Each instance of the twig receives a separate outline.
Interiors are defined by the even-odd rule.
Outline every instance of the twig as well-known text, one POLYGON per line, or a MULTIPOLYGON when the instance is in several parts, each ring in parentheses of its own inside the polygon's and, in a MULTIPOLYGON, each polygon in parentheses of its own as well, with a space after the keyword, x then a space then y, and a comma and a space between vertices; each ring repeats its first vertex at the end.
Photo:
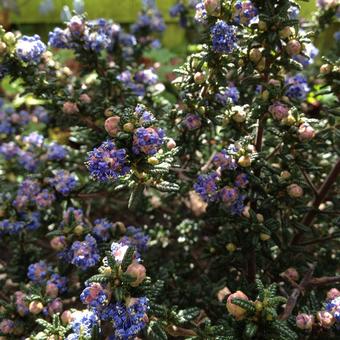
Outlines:
MULTIPOLYGON (((338 175, 340 171, 340 158, 331 171, 319 190, 316 195, 312 205, 312 209, 306 214, 302 222, 305 226, 310 226, 314 220, 315 216, 317 215, 319 206, 323 202, 332 186, 336 180, 338 175)), ((303 237, 304 233, 300 230, 294 237, 291 244, 297 244, 303 237)))
POLYGON ((276 154, 277 151, 281 148, 282 144, 283 143, 279 143, 272 152, 268 155, 266 159, 267 161, 276 154))
POLYGON ((287 301, 284 312, 283 313, 280 317, 281 320, 286 320, 289 318, 293 311, 296 305, 298 299, 301 293, 303 293, 311 279, 313 275, 315 269, 315 265, 314 263, 304 276, 299 285, 299 287, 293 289, 293 290, 287 301))
POLYGON ((328 277, 324 276, 326 277, 316 278, 311 278, 308 284, 308 288, 310 286, 318 286, 331 284, 335 283, 340 282, 340 276, 328 277))
POLYGON ((299 168, 307 182, 309 186, 312 190, 315 196, 319 195, 318 194, 318 190, 317 189, 312 182, 310 178, 303 168, 299 167, 299 168))
POLYGON ((315 239, 301 243, 297 244, 300 246, 313 245, 311 244, 321 243, 325 241, 326 241, 339 237, 339 234, 334 234, 336 235, 331 235, 326 237, 315 239))

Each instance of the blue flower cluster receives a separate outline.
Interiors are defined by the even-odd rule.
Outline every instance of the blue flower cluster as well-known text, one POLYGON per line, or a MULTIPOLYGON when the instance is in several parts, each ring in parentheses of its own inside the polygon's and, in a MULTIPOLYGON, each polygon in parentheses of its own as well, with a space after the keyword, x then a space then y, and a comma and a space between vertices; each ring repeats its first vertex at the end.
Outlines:
POLYGON ((97 315, 92 311, 88 310, 84 310, 82 311, 77 311, 73 313, 72 314, 72 319, 71 325, 73 333, 67 336, 68 337, 64 340, 77 340, 81 338, 91 338, 92 333, 93 329, 98 323, 99 321, 97 315))
POLYGON ((224 106, 225 106, 230 102, 236 105, 239 100, 240 95, 239 91, 235 85, 231 84, 226 88, 221 91, 221 92, 216 94, 215 97, 216 102, 224 106))
POLYGON ((91 232, 96 239, 100 241, 108 241, 110 238, 110 230, 113 230, 113 223, 109 222, 107 219, 103 218, 104 219, 98 219, 94 221, 94 225, 91 232))
POLYGON ((46 262, 44 261, 39 261, 39 262, 29 265, 27 275, 30 280, 36 283, 42 283, 46 281, 48 274, 49 276, 50 269, 46 262))
POLYGON ((117 180, 118 177, 126 175, 131 169, 127 166, 127 154, 125 149, 118 149, 115 144, 111 141, 106 141, 92 151, 88 155, 88 159, 86 165, 90 172, 91 177, 97 180, 104 182, 110 180, 117 180))
POLYGON ((194 185, 194 189, 201 197, 206 202, 222 202, 224 207, 228 209, 232 215, 240 215, 245 207, 244 202, 247 196, 243 194, 243 190, 248 186, 248 176, 239 167, 235 158, 238 149, 234 145, 230 145, 228 149, 224 149, 216 154, 213 159, 213 163, 217 170, 204 175, 200 175, 197 181, 194 185))
POLYGON ((115 303, 110 309, 110 319, 112 319, 115 330, 114 336, 109 337, 113 340, 124 339, 133 339, 146 325, 147 320, 148 302, 147 298, 142 297, 140 298, 132 298, 128 306, 120 302, 115 303))
POLYGON ((54 177, 49 179, 49 183, 55 188, 55 190, 65 196, 68 196, 73 189, 77 186, 77 179, 67 171, 65 170, 58 170, 54 177))
POLYGON ((332 314, 339 327, 340 325, 340 296, 338 296, 326 303, 326 308, 325 306, 326 311, 332 314))
POLYGON ((46 50, 46 45, 43 43, 38 35, 33 35, 35 36, 23 36, 19 38, 16 44, 16 56, 21 60, 24 62, 30 63, 30 62, 34 63, 38 63, 40 60, 42 55, 46 50))
POLYGON ((258 10, 257 9, 251 1, 246 1, 238 0, 234 5, 233 18, 234 22, 238 24, 248 25, 252 22, 256 20, 258 14, 258 10))
POLYGON ((95 309, 97 308, 99 309, 101 308, 108 303, 109 298, 107 293, 104 289, 100 283, 91 283, 89 286, 84 289, 80 296, 81 302, 95 309))
POLYGON ((100 259, 100 256, 97 247, 97 243, 95 239, 91 236, 87 235, 84 241, 75 241, 72 245, 69 251, 68 257, 70 258, 70 262, 78 267, 83 270, 85 270, 96 265, 100 259))
POLYGON ((305 100, 310 90, 305 76, 301 74, 297 74, 297 75, 289 77, 287 77, 286 82, 287 89, 286 90, 286 94, 290 99, 298 101, 302 101, 305 100))
POLYGON ((133 139, 133 147, 132 149, 135 154, 143 153, 147 155, 152 155, 156 154, 161 147, 164 141, 164 137, 165 135, 163 130, 159 128, 149 127, 148 128, 140 127, 134 132, 133 139))
POLYGON ((127 33, 122 30, 120 26, 104 19, 100 19, 88 22, 85 22, 80 16, 73 16, 67 24, 67 28, 63 29, 58 27, 49 33, 49 45, 54 48, 73 49, 78 52, 84 51, 98 53, 104 50, 110 53, 119 45, 122 51, 123 56, 128 57, 135 52, 131 48, 135 46, 137 43, 135 36, 127 33))
POLYGON ((215 52, 220 53, 231 53, 237 46, 236 42, 237 44, 236 30, 234 26, 230 25, 223 21, 219 20, 211 29, 212 47, 215 52))
POLYGON ((141 70, 137 72, 133 75, 130 71, 127 70, 121 73, 117 78, 125 87, 125 88, 130 90, 137 96, 144 97, 147 91, 149 86, 156 84, 158 80, 158 76, 155 74, 153 69, 144 69, 146 70, 141 70))

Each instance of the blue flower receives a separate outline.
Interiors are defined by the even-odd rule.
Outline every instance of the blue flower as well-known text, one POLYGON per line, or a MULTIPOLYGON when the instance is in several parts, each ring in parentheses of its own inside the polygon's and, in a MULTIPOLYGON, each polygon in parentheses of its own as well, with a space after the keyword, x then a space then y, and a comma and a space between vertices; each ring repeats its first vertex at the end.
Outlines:
POLYGON ((16 46, 16 54, 19 59, 25 62, 31 62, 36 63, 40 61, 41 57, 41 56, 46 50, 46 45, 43 43, 38 35, 33 35, 35 36, 23 36, 19 39, 18 40, 16 46))
POLYGON ((307 95, 310 90, 306 79, 304 75, 300 74, 290 77, 286 78, 286 86, 287 84, 286 94, 289 98, 293 100, 302 101, 306 99, 307 95))
POLYGON ((25 225, 24 222, 18 221, 12 221, 8 219, 7 219, 0 221, 0 235, 6 235, 4 234, 15 235, 19 233, 19 232, 23 230, 25 225))
POLYGON ((235 23, 240 24, 247 25, 252 22, 254 18, 256 18, 258 14, 258 10, 257 9, 251 1, 243 1, 239 0, 235 3, 234 7, 233 18, 235 22, 235 23))
POLYGON ((164 131, 159 128, 152 128, 154 127, 145 128, 141 127, 136 130, 133 137, 133 147, 132 149, 135 154, 143 153, 147 155, 154 155, 161 147, 164 141, 164 131))
POLYGON ((81 301, 85 304, 86 304, 90 307, 98 309, 102 308, 108 301, 108 296, 104 289, 101 285, 100 283, 91 283, 89 286, 84 289, 80 296, 81 301))
POLYGON ((89 153, 89 156, 86 165, 90 172, 91 177, 102 182, 110 180, 117 180, 121 176, 126 175, 130 170, 127 164, 126 155, 126 149, 117 149, 116 145, 111 141, 106 141, 89 153))
POLYGON ((84 270, 94 266, 101 259, 98 252, 96 240, 91 236, 87 234, 84 241, 75 241, 72 245, 70 251, 70 255, 72 256, 71 263, 84 270))
POLYGON ((122 244, 135 247, 135 248, 137 252, 136 256, 139 257, 141 252, 146 251, 148 245, 149 239, 149 237, 145 234, 141 228, 137 228, 133 226, 128 226, 126 231, 126 235, 121 238, 119 242, 122 244))
POLYGON ((114 328, 114 335, 108 339, 115 340, 127 340, 135 338, 141 330, 145 328, 147 319, 148 301, 146 297, 142 297, 140 298, 132 298, 128 305, 126 305, 122 302, 118 302, 114 304, 110 304, 102 313, 101 318, 104 320, 112 320, 114 328))
POLYGON ((50 269, 46 263, 45 261, 39 261, 39 262, 29 265, 27 275, 30 280, 36 283, 42 283, 46 280, 49 273, 50 269))
POLYGON ((94 226, 92 230, 92 233, 97 240, 102 241, 108 241, 110 238, 110 230, 114 229, 113 228, 113 224, 106 219, 104 218, 102 219, 98 219, 94 221, 94 226))
POLYGON ((227 150, 224 149, 220 152, 216 153, 213 159, 213 162, 216 167, 221 167, 222 170, 226 170, 224 169, 230 170, 234 170, 237 168, 237 164, 235 159, 230 155, 229 155, 227 150))
POLYGON ((53 186, 55 187, 56 191, 60 192, 61 194, 65 196, 69 195, 72 190, 77 186, 77 179, 67 171, 63 170, 59 170, 55 175, 54 177, 49 179, 49 183, 53 186))
POLYGON ((215 96, 216 101, 220 104, 224 106, 226 106, 228 103, 229 102, 236 104, 238 102, 240 95, 239 91, 236 86, 231 85, 219 93, 218 92, 215 96))
POLYGON ((217 182, 219 178, 218 174, 216 172, 212 172, 210 173, 205 175, 201 175, 199 176, 197 181, 194 185, 194 190, 201 196, 204 201, 209 202, 213 202, 217 200, 218 198, 218 189, 217 182))
POLYGON ((86 337, 91 337, 93 328, 97 325, 99 321, 97 316, 93 311, 87 310, 83 310, 85 311, 77 311, 72 314, 73 321, 71 323, 72 331, 75 332, 71 334, 65 339, 70 340, 72 340, 79 339, 79 336, 86 337))
POLYGON ((47 154, 47 159, 50 160, 55 160, 57 161, 65 159, 68 153, 68 152, 65 147, 57 143, 54 142, 48 145, 47 154))
POLYGON ((230 53, 236 48, 236 44, 237 40, 235 27, 229 25, 223 21, 219 20, 211 29, 212 46, 214 51, 220 53, 230 53))
POLYGON ((53 273, 50 277, 48 281, 47 280, 47 285, 52 284, 56 285, 60 294, 66 292, 67 288, 67 282, 68 282, 67 278, 56 273, 53 273))
POLYGON ((69 46, 70 40, 70 34, 58 27, 55 27, 53 31, 49 32, 49 37, 48 35, 49 41, 50 42, 48 42, 51 47, 58 48, 71 48, 70 44, 69 46))

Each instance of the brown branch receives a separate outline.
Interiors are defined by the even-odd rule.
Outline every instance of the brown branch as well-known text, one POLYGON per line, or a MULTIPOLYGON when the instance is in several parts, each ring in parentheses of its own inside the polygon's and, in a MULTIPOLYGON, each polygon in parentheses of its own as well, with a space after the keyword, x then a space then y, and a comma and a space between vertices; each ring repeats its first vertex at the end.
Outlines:
POLYGON ((300 246, 303 246, 315 244, 324 242, 325 241, 331 240, 340 236, 337 234, 333 235, 331 235, 326 237, 315 239, 301 243, 297 244, 300 246))
POLYGON ((315 187, 310 178, 306 172, 303 168, 299 167, 299 168, 303 175, 307 183, 313 192, 316 197, 318 194, 317 188, 315 187))
POLYGON ((310 286, 318 286, 332 284, 339 282, 340 282, 340 276, 329 277, 325 276, 326 277, 316 278, 311 278, 311 279, 308 284, 308 288, 310 286))
POLYGON ((299 285, 299 287, 294 288, 292 292, 287 301, 284 312, 283 313, 280 317, 281 320, 286 320, 289 318, 293 311, 296 305, 298 299, 301 293, 304 293, 304 291, 308 285, 313 275, 314 271, 316 265, 314 263, 309 270, 306 273, 301 281, 299 285))
MULTIPOLYGON (((319 190, 318 191, 312 204, 312 208, 305 216, 301 223, 307 226, 311 226, 319 210, 318 209, 320 205, 324 200, 326 198, 329 191, 336 180, 338 175, 340 171, 340 159, 339 159, 329 174, 319 190)), ((303 238, 304 232, 300 230, 294 237, 291 244, 297 244, 303 238)))
POLYGON ((271 153, 267 156, 266 161, 267 161, 276 154, 277 151, 282 147, 282 143, 279 143, 271 153))

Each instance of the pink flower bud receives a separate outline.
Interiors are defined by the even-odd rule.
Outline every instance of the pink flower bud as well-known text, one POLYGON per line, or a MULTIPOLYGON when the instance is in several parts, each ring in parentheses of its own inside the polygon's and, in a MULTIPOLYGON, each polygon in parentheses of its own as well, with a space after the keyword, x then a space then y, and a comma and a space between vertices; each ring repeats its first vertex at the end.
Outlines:
POLYGON ((68 101, 63 104, 63 112, 66 114, 75 114, 79 112, 79 110, 77 104, 72 102, 71 102, 68 101))
POLYGON ((58 296, 59 290, 57 285, 53 283, 48 283, 46 286, 46 295, 51 296, 49 297, 56 298, 58 296))
POLYGON ((229 291, 228 287, 224 287, 224 288, 218 291, 217 296, 218 301, 221 302, 229 295, 231 294, 230 289, 229 291))
POLYGON ((307 141, 313 139, 315 136, 315 131, 308 123, 304 123, 300 125, 298 131, 298 136, 301 141, 307 141))
POLYGON ((108 118, 107 118, 104 125, 105 129, 109 135, 113 137, 116 136, 119 130, 119 126, 120 118, 119 116, 113 116, 108 118))
POLYGON ((14 322, 12 320, 8 319, 3 319, 0 324, 0 332, 4 334, 12 334, 14 329, 14 322))
POLYGON ((82 103, 87 104, 91 103, 92 99, 91 98, 88 94, 84 93, 85 94, 81 94, 79 98, 82 103))
POLYGON ((301 50, 302 50, 302 46, 300 42, 299 41, 294 39, 295 40, 290 40, 287 44, 286 48, 287 52, 290 56, 294 56, 300 54, 301 50))
POLYGON ((140 285, 144 280, 146 276, 146 270, 144 266, 136 262, 134 262, 128 266, 126 273, 130 275, 136 279, 132 282, 129 284, 133 287, 136 287, 140 285))
POLYGON ((50 244, 53 250, 60 251, 66 247, 66 240, 64 236, 56 236, 51 239, 50 244))
POLYGON ((84 32, 85 26, 82 19, 78 16, 73 16, 70 20, 68 24, 69 31, 75 34, 80 34, 84 32))
POLYGON ((167 148, 170 150, 174 149, 176 146, 176 142, 172 139, 170 139, 167 143, 167 148))
POLYGON ((311 330, 313 326, 314 322, 314 317, 311 315, 306 314, 302 313, 304 314, 298 314, 296 318, 296 326, 300 329, 307 330, 311 330))
POLYGON ((61 300, 61 299, 58 298, 49 303, 47 307, 48 307, 48 313, 51 315, 58 313, 61 313, 63 309, 63 304, 61 300))
POLYGON ((298 281, 299 279, 299 274, 295 268, 291 267, 290 267, 284 271, 283 274, 287 277, 291 279, 293 281, 298 281))
POLYGON ((220 15, 221 11, 221 1, 219 0, 204 0, 204 6, 206 10, 208 15, 214 16, 218 17, 220 15))
POLYGON ((326 328, 330 328, 335 322, 335 320, 332 314, 326 311, 321 311, 317 313, 317 318, 322 327, 326 328))
POLYGON ((287 187, 287 189, 288 195, 292 198, 298 198, 302 197, 304 193, 302 188, 298 185, 296 184, 292 184, 287 187))
POLYGON ((194 80, 196 84, 203 84, 205 82, 206 78, 205 74, 202 72, 196 72, 194 76, 194 80))
POLYGON ((70 310, 66 310, 62 313, 61 318, 61 320, 63 324, 69 324, 72 320, 72 312, 70 310))
POLYGON ((275 103, 271 105, 268 109, 271 114, 272 114, 273 118, 278 119, 276 120, 281 120, 287 117, 288 116, 289 108, 284 104, 280 102, 275 102, 275 103))
POLYGON ((44 308, 43 304, 39 301, 32 301, 29 305, 29 309, 30 313, 35 314, 35 315, 40 313, 43 309, 44 308))
POLYGON ((338 289, 334 288, 330 289, 327 293, 327 298, 328 300, 332 300, 340 296, 340 291, 338 289))
POLYGON ((232 303, 232 299, 236 298, 241 299, 247 301, 249 301, 249 298, 241 291, 236 291, 236 292, 230 295, 229 296, 227 300, 227 304, 226 304, 228 312, 236 318, 236 320, 240 320, 244 318, 247 312, 246 310, 232 303))

